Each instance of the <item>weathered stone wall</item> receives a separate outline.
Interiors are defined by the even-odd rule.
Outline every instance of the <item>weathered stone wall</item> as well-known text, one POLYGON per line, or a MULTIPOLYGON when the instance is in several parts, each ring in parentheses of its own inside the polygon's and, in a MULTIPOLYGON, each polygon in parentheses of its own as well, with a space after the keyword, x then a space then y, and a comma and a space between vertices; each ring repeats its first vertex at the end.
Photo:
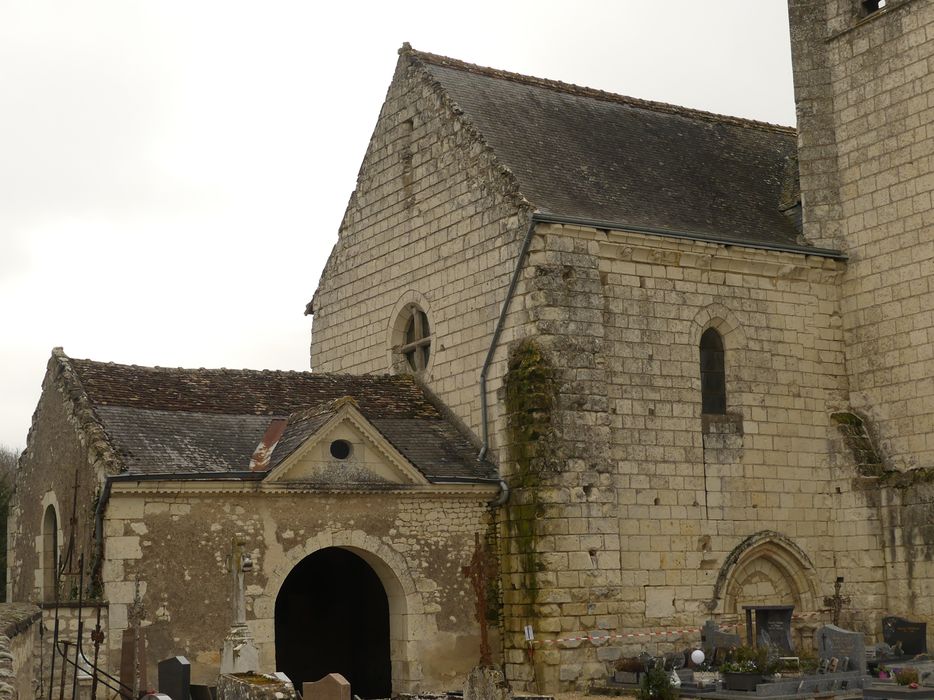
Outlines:
MULTIPOLYGON (((934 6, 928 2, 889 0, 884 9, 867 15, 862 3, 839 0, 789 0, 799 132, 801 180, 806 235, 815 242, 840 247, 850 258, 841 282, 841 315, 844 329, 850 419, 861 439, 835 440, 830 447, 837 475, 850 481, 833 500, 843 547, 833 553, 872 608, 934 621, 927 599, 934 577, 930 549, 934 534, 926 524, 928 487, 934 465, 934 315, 934 241, 929 234, 934 173, 934 145, 928 127, 933 118, 931 58, 934 53, 934 6), (885 582, 867 582, 859 571, 866 565, 886 567, 885 582)), ((849 620, 854 627, 878 636, 879 621, 852 611, 849 620)))
MULTIPOLYGON (((480 433, 479 374, 527 225, 526 205, 517 196, 511 175, 505 173, 472 127, 418 66, 402 55, 368 149, 335 246, 321 278, 315 297, 311 363, 314 370, 366 373, 391 371, 402 360, 390 348, 400 343, 397 321, 407 301, 419 304, 428 315, 432 333, 431 362, 421 376, 426 385, 474 431, 480 433)), ((502 343, 488 383, 491 398, 499 385, 506 353, 502 343)), ((509 322, 503 343, 513 338, 515 322, 509 322)), ((491 399, 492 418, 497 419, 495 401, 491 399)))
POLYGON ((35 695, 35 681, 38 664, 34 651, 38 637, 40 610, 33 605, 18 603, 2 603, 0 607, 0 697, 4 700, 31 700, 35 695))
MULTIPOLYGON (((553 400, 534 407, 535 415, 551 415, 544 426, 511 424, 503 468, 514 488, 512 505, 506 507, 504 537, 510 561, 504 583, 507 670, 511 680, 542 689, 581 686, 605 676, 614 658, 649 648, 682 647, 691 636, 599 643, 572 641, 540 648, 529 663, 521 627, 531 621, 539 638, 567 638, 699 626, 708 616, 734 620, 744 604, 776 600, 794 603, 798 613, 815 613, 838 574, 865 578, 869 587, 883 585, 884 572, 878 559, 867 570, 843 571, 836 563, 837 551, 848 549, 847 524, 837 523, 833 508, 837 486, 848 491, 853 469, 843 477, 833 472, 828 446, 839 434, 829 415, 847 404, 837 284, 844 265, 829 259, 558 226, 541 226, 528 264, 524 304, 536 326, 535 342, 553 375, 553 400), (699 340, 707 327, 716 327, 726 343, 727 416, 701 418, 699 340), (551 448, 532 456, 519 443, 531 430, 551 448), (531 484, 517 459, 523 456, 540 468, 531 484), (533 522, 511 522, 534 514, 533 522)), ((510 369, 529 374, 517 361, 510 369)), ((539 384, 534 395, 548 394, 539 384)), ((869 549, 879 551, 878 536, 869 549)))
MULTIPOLYGON (((43 592, 43 520, 48 504, 55 506, 58 529, 58 557, 60 561, 67 558, 69 541, 73 542, 70 570, 77 574, 80 555, 85 554, 85 583, 91 570, 95 554, 93 546, 95 498, 106 467, 101 452, 99 438, 84 430, 90 418, 90 408, 84 405, 69 378, 63 375, 68 372, 53 354, 43 384, 43 390, 33 418, 26 449, 20 461, 10 509, 8 544, 8 601, 34 601, 53 598, 52 591, 43 592)), ((63 601, 77 596, 78 575, 63 578, 59 595, 63 601)))
POLYGON ((105 593, 110 605, 109 641, 114 660, 139 579, 151 679, 156 661, 179 654, 191 660, 193 683, 213 683, 217 676, 222 642, 232 620, 230 576, 224 567, 234 536, 241 535, 256 565, 246 579, 247 619, 260 651, 261 672, 275 671, 275 604, 281 585, 296 564, 313 552, 328 547, 344 547, 360 555, 377 572, 389 596, 393 687, 396 692, 452 687, 479 658, 479 636, 472 593, 461 572, 473 553, 475 532, 485 536, 490 525, 487 502, 493 495, 490 488, 455 492, 317 493, 288 488, 264 492, 264 486, 193 485, 172 490, 116 485, 106 514, 107 558, 104 574, 105 593))
POLYGON ((868 418, 878 433, 880 448, 891 465, 900 469, 934 465, 934 287, 934 241, 929 234, 934 186, 934 145, 927 127, 933 119, 931 57, 934 53, 934 7, 928 2, 890 0, 883 10, 861 17, 862 3, 833 0, 791 1, 790 5, 800 128, 802 185, 805 207, 805 234, 819 241, 827 228, 835 230, 834 240, 851 258, 842 282, 842 306, 852 409, 868 418), (834 206, 807 208, 812 201, 835 202, 834 206))

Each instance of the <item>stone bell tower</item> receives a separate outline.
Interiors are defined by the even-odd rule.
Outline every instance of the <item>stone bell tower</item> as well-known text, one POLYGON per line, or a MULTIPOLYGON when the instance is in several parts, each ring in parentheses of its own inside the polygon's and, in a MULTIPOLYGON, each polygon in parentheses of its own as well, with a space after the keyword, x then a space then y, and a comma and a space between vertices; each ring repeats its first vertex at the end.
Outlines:
POLYGON ((840 320, 844 330, 850 409, 865 419, 888 467, 903 470, 918 466, 934 466, 934 207, 934 3, 930 0, 789 0, 789 6, 799 138, 800 177, 805 236, 815 245, 839 249, 850 257, 840 291, 840 320))

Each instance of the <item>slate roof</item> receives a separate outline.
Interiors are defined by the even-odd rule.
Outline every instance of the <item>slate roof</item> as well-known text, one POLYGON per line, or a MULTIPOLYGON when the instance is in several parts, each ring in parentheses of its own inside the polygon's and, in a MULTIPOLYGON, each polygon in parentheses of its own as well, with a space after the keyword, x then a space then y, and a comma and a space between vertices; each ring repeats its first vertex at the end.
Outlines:
POLYGON ((783 190, 788 188, 788 162, 796 153, 795 129, 636 99, 572 85, 481 67, 445 57, 414 51, 406 44, 399 53, 424 69, 454 103, 517 180, 522 195, 540 211, 567 217, 601 221, 626 226, 669 230, 733 242, 800 247, 804 242, 792 221, 782 213, 783 190))
POLYGON ((359 410, 430 482, 497 479, 494 465, 477 461, 477 452, 468 436, 444 418, 423 390, 409 376, 345 375, 300 372, 144 367, 69 358, 56 350, 59 361, 69 365, 126 473, 153 475, 192 474, 241 476, 250 469, 251 457, 274 419, 290 419, 271 457, 269 468, 275 466, 334 414, 330 406, 336 400, 350 395, 359 410))

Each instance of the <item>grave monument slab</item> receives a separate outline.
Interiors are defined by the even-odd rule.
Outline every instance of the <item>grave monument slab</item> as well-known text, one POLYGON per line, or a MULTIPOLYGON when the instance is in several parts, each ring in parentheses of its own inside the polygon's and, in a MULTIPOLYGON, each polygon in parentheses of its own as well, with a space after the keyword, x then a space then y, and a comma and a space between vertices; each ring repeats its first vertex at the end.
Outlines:
POLYGON ((786 605, 765 605, 763 606, 742 606, 746 612, 747 630, 747 643, 751 646, 765 645, 773 647, 779 651, 791 654, 793 647, 791 635, 791 623, 794 606, 786 605), (755 615, 755 628, 752 624, 755 615))
POLYGON ((915 655, 927 652, 926 639, 926 623, 912 621, 896 616, 887 616, 882 619, 882 628, 884 642, 894 647, 900 646, 904 655, 915 655))
POLYGON ((824 660, 836 658, 841 659, 848 659, 842 668, 838 667, 842 672, 851 669, 866 672, 866 656, 864 639, 862 634, 830 624, 820 628, 815 635, 816 639, 819 659, 824 660))
POLYGON ((190 663, 185 657, 175 656, 159 662, 157 666, 159 693, 167 695, 174 700, 190 700, 190 663))
POLYGON ((706 620, 701 631, 701 637, 704 654, 712 663, 716 663, 722 660, 728 650, 737 647, 741 645, 741 639, 738 634, 725 632, 721 630, 718 624, 715 620, 706 620))

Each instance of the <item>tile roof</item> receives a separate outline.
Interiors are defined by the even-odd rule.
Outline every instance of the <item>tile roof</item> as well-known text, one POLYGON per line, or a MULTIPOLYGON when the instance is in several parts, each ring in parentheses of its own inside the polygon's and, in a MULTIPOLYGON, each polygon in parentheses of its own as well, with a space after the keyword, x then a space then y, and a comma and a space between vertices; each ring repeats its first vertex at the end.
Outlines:
POLYGON ((332 416, 336 400, 352 396, 360 412, 431 481, 496 479, 495 467, 487 462, 478 462, 472 440, 446 419, 410 376, 344 375, 301 372, 144 367, 68 358, 58 351, 54 356, 71 369, 127 473, 156 474, 248 472, 251 458, 273 419, 290 419, 272 455, 272 467, 332 416))
POLYGON ((633 227, 654 228, 756 244, 803 245, 796 227, 779 209, 788 184, 787 161, 797 153, 795 129, 621 96, 597 90, 477 66, 441 56, 415 51, 406 45, 399 52, 420 67, 440 86, 515 178, 524 197, 542 212, 633 227))

